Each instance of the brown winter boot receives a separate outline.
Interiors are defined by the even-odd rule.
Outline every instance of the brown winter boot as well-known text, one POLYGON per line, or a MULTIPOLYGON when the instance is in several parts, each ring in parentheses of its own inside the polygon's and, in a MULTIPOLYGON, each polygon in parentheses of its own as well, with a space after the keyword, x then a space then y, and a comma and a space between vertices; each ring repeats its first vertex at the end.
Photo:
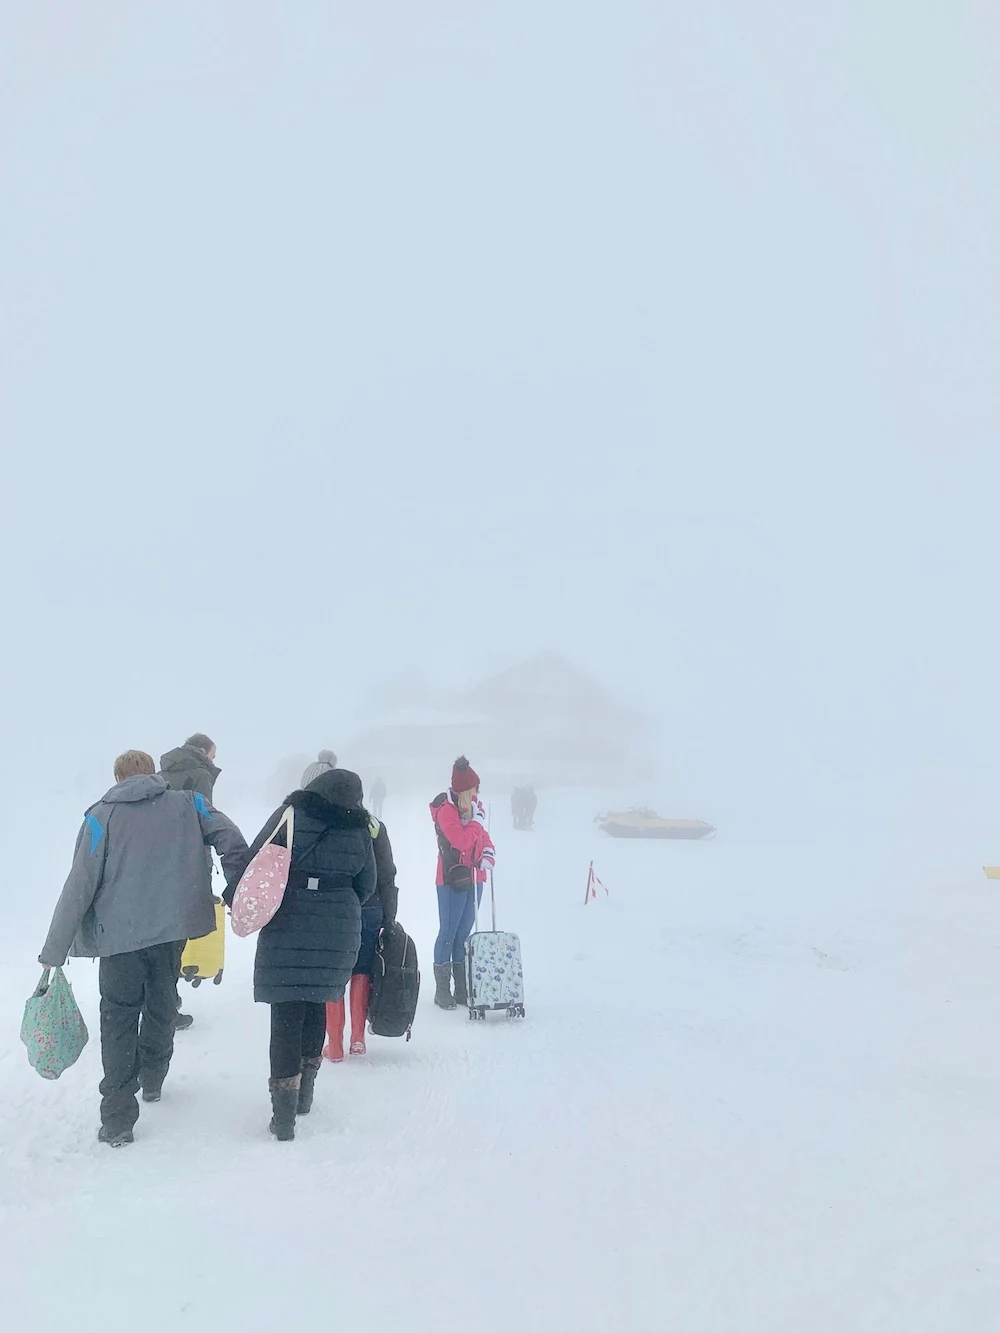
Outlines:
POLYGON ((300 1079, 297 1108, 297 1115, 303 1115, 308 1114, 312 1108, 316 1078, 322 1062, 322 1056, 303 1059, 300 1079))
POLYGON ((301 1074, 285 1078, 269 1080, 269 1085, 273 1115, 269 1127, 271 1133, 280 1141, 292 1141, 295 1135, 295 1121, 298 1105, 301 1074))
POLYGON ((447 1010, 455 1009, 456 1005, 451 990, 452 969, 450 964, 439 965, 435 964, 434 971, 436 986, 434 1001, 437 1006, 447 1010))

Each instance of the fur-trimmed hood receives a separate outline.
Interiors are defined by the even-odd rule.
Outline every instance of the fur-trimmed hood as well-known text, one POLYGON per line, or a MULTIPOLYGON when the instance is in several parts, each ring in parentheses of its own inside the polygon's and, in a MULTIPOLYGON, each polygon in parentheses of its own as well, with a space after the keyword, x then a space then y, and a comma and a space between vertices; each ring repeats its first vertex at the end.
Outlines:
POLYGON ((350 808, 333 804, 313 791, 299 790, 290 794, 287 798, 285 804, 307 815, 325 826, 336 829, 368 828, 371 822, 371 815, 362 807, 354 807, 350 808))

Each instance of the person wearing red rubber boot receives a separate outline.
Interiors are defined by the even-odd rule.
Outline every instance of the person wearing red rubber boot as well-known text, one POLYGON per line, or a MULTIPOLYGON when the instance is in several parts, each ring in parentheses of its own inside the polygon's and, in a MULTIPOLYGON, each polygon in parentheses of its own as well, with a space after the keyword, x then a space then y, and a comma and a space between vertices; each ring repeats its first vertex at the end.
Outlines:
MULTIPOLYGON (((395 881, 396 871, 390 841, 385 825, 373 817, 369 826, 373 844, 377 874, 376 894, 362 909, 362 941, 350 984, 349 997, 351 1020, 351 1038, 349 1050, 352 1056, 366 1055, 365 1031, 371 994, 372 979, 381 929, 395 923, 399 890, 395 881)), ((331 1062, 338 1063, 344 1060, 344 1034, 346 1019, 346 999, 327 1005, 327 1044, 322 1054, 331 1062)))

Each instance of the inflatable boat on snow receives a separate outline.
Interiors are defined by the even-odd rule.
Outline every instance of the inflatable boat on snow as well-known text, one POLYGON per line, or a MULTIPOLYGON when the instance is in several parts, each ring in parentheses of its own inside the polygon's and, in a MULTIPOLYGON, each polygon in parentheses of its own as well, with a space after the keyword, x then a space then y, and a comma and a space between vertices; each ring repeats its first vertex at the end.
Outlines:
POLYGON ((700 820, 660 818, 653 810, 640 809, 621 813, 614 813, 598 816, 596 821, 605 832, 614 837, 652 839, 695 840, 710 836, 717 831, 711 824, 700 820))

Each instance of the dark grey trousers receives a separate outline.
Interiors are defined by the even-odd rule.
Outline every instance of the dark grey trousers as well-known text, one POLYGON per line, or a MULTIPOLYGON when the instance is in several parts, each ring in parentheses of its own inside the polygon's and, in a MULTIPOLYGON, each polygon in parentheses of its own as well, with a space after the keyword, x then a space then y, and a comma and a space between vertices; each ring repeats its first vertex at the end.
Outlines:
POLYGON ((104 1078, 100 1084, 102 1125, 112 1133, 133 1127, 139 1115, 137 1095, 141 1075, 144 1082, 163 1082, 173 1053, 176 1011, 176 985, 183 944, 182 940, 100 959, 99 977, 101 1035, 104 1078))

